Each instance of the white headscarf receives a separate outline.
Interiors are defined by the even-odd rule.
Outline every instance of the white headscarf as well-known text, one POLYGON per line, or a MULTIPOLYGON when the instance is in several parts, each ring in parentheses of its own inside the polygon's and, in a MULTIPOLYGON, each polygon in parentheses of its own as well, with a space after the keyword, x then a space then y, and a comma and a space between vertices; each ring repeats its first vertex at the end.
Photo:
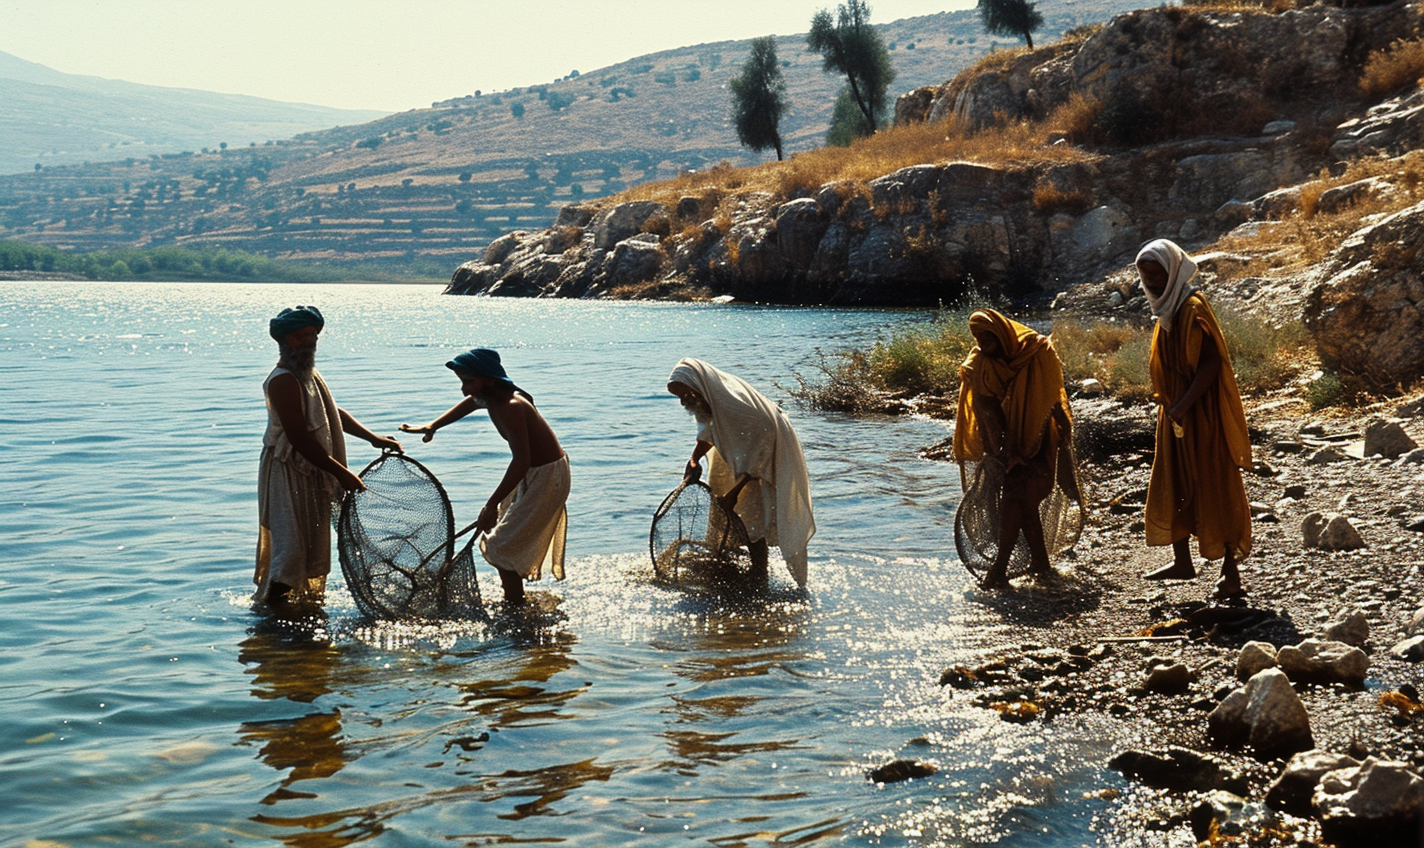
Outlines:
POLYGON ((715 492, 727 492, 743 474, 755 477, 761 490, 762 520, 768 546, 779 546, 788 569, 799 586, 805 587, 807 576, 807 545, 815 530, 806 465, 800 443, 785 412, 749 384, 698 359, 682 358, 667 380, 690 386, 705 400, 712 413, 710 428, 713 449, 709 454, 709 483, 715 492))
POLYGON ((1184 250, 1172 241, 1165 239, 1155 239, 1144 246, 1137 255, 1135 262, 1150 261, 1159 265, 1167 271, 1168 282, 1160 297, 1156 297, 1143 286, 1152 313, 1157 317, 1159 325, 1164 332, 1170 331, 1176 312, 1184 301, 1198 289, 1190 284, 1197 271, 1197 265, 1184 250))

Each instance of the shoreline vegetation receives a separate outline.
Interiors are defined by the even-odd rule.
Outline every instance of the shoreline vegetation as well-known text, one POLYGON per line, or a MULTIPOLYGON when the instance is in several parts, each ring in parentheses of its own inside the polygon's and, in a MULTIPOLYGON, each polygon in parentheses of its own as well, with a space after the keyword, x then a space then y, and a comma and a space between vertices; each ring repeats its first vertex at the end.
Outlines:
MULTIPOLYGON (((953 400, 959 389, 959 367, 975 344, 968 328, 968 316, 977 308, 994 307, 1025 321, 1025 315, 1008 305, 976 298, 957 308, 940 310, 930 322, 891 333, 866 350, 819 351, 819 377, 798 376, 790 395, 810 409, 858 414, 923 412, 934 417, 953 417, 953 400)), ((1355 400, 1336 376, 1322 371, 1308 336, 1299 322, 1276 322, 1224 305, 1215 310, 1225 333, 1242 395, 1279 401, 1294 397, 1316 410, 1355 400)), ((1152 394, 1147 364, 1152 330, 1149 313, 1119 321, 1057 315, 1027 316, 1028 322, 1050 336, 1062 363, 1068 390, 1081 396, 1105 396, 1126 405, 1150 403, 1152 394)))
POLYGON ((318 265, 270 258, 256 254, 220 248, 188 248, 168 246, 153 248, 120 248, 98 251, 70 251, 13 240, 0 240, 0 280, 108 281, 119 282, 248 282, 331 283, 367 282, 384 283, 444 283, 444 278, 394 273, 387 269, 365 265, 318 265))

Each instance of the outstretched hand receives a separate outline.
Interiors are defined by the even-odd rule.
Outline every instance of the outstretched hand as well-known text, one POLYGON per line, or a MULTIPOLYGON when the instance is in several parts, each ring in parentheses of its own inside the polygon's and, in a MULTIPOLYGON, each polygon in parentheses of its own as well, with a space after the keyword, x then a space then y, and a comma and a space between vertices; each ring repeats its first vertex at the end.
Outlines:
POLYGON ((411 425, 402 423, 399 428, 402 432, 417 434, 423 434, 422 442, 427 443, 431 441, 435 435, 436 429, 433 425, 429 424, 421 425, 411 425))

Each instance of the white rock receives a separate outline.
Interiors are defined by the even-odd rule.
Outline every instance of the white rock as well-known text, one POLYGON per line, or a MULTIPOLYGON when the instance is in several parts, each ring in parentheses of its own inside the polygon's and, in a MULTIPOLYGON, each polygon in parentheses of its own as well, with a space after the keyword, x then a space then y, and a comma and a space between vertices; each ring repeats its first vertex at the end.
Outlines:
POLYGON ((1247 680, 1262 670, 1278 666, 1276 647, 1269 643, 1258 641, 1252 641, 1245 644, 1240 650, 1236 666, 1236 675, 1238 679, 1247 680))
POLYGON ((1249 748, 1257 758, 1266 760, 1314 748, 1308 713, 1286 675, 1280 669, 1261 670, 1249 680, 1245 687, 1233 691, 1208 717, 1210 736, 1224 744, 1249 748))

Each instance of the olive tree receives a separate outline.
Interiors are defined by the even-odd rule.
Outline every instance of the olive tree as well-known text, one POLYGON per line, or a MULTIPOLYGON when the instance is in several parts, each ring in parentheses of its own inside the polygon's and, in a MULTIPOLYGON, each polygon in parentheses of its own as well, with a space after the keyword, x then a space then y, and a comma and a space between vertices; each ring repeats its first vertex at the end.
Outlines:
POLYGON ((786 86, 776 52, 775 38, 768 36, 751 41, 751 52, 738 75, 730 81, 734 123, 741 144, 755 151, 773 148, 779 161, 783 159, 782 142, 779 132, 780 122, 788 107, 785 97, 786 86))
POLYGON ((1025 38, 1028 49, 1033 50, 1032 32, 1041 28, 1044 22, 1042 15, 1036 9, 1036 4, 1030 0, 978 0, 977 8, 986 31, 992 34, 1010 36, 1021 36, 1025 38))
POLYGON ((849 94, 871 134, 875 131, 886 106, 886 91, 896 75, 890 63, 889 54, 879 34, 869 23, 870 7, 862 0, 851 0, 838 6, 834 22, 829 10, 821 10, 813 17, 807 39, 809 50, 822 55, 824 72, 844 74, 849 94))

